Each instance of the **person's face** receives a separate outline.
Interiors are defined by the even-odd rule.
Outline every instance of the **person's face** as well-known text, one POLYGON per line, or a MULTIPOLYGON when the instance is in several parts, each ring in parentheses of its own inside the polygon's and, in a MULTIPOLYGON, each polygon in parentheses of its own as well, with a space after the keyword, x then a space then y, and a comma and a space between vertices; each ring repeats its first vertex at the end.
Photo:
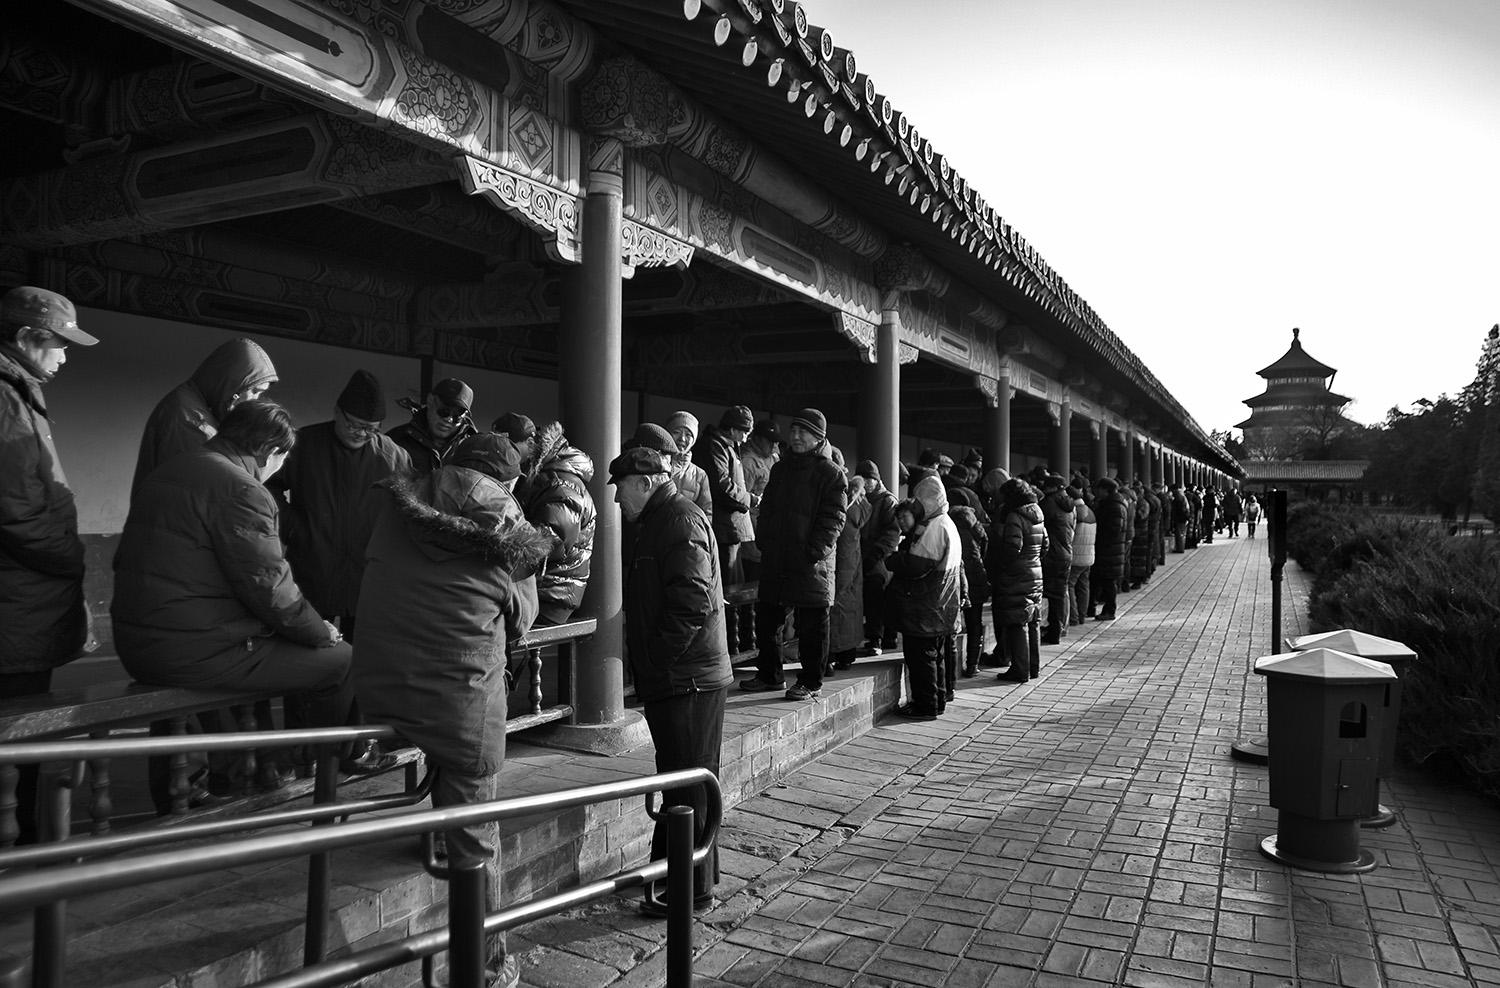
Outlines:
POLYGON ((529 463, 535 455, 537 442, 534 435, 514 444, 520 456, 521 462, 524 464, 529 463))
POLYGON ((51 381, 66 361, 66 350, 69 342, 54 334, 43 330, 25 330, 18 341, 19 347, 36 366, 41 373, 44 381, 51 381))
POLYGON ((436 439, 445 440, 454 434, 459 428, 468 411, 459 406, 446 404, 434 394, 430 394, 427 400, 427 424, 429 433, 436 439))
POLYGON ((750 430, 740 427, 730 427, 726 431, 732 442, 735 446, 739 446, 745 443, 749 436, 750 430))
POLYGON ((230 396, 226 413, 245 401, 250 401, 259 399, 267 392, 270 386, 269 382, 262 382, 246 388, 244 391, 235 393, 230 396))
POLYGON ((897 512, 895 517, 900 531, 904 534, 910 533, 915 526, 915 519, 911 512, 903 510, 897 512))
POLYGON ((615 485, 615 502, 620 505, 624 519, 632 522, 638 519, 649 498, 652 488, 649 478, 638 475, 630 475, 619 479, 615 485))
POLYGON ((788 445, 794 453, 802 454, 811 451, 817 443, 817 437, 812 433, 801 426, 793 424, 790 429, 788 436, 788 445))
POLYGON ((688 452, 692 447, 695 437, 691 428, 685 424, 680 424, 669 431, 675 442, 679 452, 688 452))
POLYGON ((277 473, 283 466, 288 456, 289 450, 279 450, 268 453, 257 459, 257 479, 264 483, 277 473))
POLYGON ((340 408, 336 408, 334 422, 336 438, 349 449, 357 449, 367 445, 380 430, 380 422, 361 419, 351 416, 340 408))

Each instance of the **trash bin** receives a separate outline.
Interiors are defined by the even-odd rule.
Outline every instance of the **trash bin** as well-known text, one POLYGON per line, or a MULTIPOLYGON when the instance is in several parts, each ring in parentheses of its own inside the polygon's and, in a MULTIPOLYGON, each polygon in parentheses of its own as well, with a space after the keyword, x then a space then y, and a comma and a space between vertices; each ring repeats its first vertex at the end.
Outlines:
POLYGON ((1261 850, 1267 857, 1289 866, 1327 873, 1357 873, 1374 869, 1374 857, 1359 848, 1359 820, 1376 812, 1379 759, 1390 687, 1397 679, 1390 666, 1324 647, 1263 657, 1256 661, 1255 672, 1266 677, 1270 804, 1278 810, 1278 833, 1261 841, 1261 850))
MULTIPOLYGON (((1417 658, 1416 653, 1403 643, 1350 629, 1296 637, 1285 642, 1290 651, 1301 651, 1320 647, 1327 648, 1390 665, 1398 680, 1390 686, 1378 768, 1379 779, 1388 778, 1394 769, 1397 737, 1403 687, 1402 679, 1410 663, 1417 658)), ((1361 820, 1360 825, 1366 828, 1386 827, 1395 823, 1395 813, 1378 802, 1379 791, 1377 779, 1377 808, 1374 814, 1361 820)))

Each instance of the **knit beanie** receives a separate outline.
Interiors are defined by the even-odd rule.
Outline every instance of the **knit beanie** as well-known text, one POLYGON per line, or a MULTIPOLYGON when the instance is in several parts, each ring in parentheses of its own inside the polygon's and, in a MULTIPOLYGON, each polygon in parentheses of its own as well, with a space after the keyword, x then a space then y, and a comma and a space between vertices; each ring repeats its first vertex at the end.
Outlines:
POLYGON ((678 451, 676 443, 668 431, 661 426, 649 422, 638 425, 631 439, 624 444, 625 449, 640 447, 652 450, 667 456, 675 456, 678 451))
POLYGON ((700 422, 693 413, 683 410, 672 412, 665 422, 665 428, 670 433, 679 428, 686 426, 691 432, 692 438, 689 442, 690 447, 700 433, 700 422))
POLYGON ((725 410, 720 421, 720 427, 725 429, 736 428, 752 430, 755 425, 752 412, 746 405, 735 405, 725 410))
POLYGON ((883 481, 877 465, 873 460, 861 460, 856 469, 857 475, 877 481, 883 481))
POLYGON ((822 412, 814 408, 803 408, 793 416, 791 422, 791 426, 799 426, 811 433, 819 440, 826 438, 826 418, 822 412))
POLYGON ((353 418, 368 422, 380 422, 386 418, 386 404, 382 386, 377 378, 367 370, 359 369, 354 372, 336 402, 338 408, 353 418))

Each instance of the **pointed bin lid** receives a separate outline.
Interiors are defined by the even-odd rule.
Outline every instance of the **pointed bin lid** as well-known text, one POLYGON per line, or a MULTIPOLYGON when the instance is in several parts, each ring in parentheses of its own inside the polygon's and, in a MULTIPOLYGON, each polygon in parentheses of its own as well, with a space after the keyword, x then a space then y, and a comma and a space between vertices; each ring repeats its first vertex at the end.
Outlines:
POLYGON ((1418 656, 1412 649, 1400 642, 1349 629, 1340 630, 1288 639, 1285 644, 1291 651, 1303 651, 1314 648, 1330 648, 1352 655, 1397 665, 1416 660, 1418 656))
POLYGON ((1257 659, 1254 670, 1257 674, 1326 682, 1357 683, 1379 683, 1398 679, 1390 665, 1327 648, 1315 648, 1309 650, 1275 654, 1257 659))

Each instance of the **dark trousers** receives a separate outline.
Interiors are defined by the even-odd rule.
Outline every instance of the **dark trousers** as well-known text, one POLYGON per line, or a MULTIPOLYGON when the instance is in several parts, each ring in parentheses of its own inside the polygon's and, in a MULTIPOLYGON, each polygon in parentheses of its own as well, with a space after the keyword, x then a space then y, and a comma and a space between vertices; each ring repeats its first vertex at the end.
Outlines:
MULTIPOLYGON (((21 845, 37 843, 38 835, 38 820, 37 816, 39 767, 37 763, 17 766, 19 778, 16 793, 16 821, 19 833, 15 843, 21 845)), ((15 698, 50 693, 51 669, 40 671, 0 674, 0 697, 15 698)))
POLYGON ((917 711, 927 713, 939 713, 945 705, 940 678, 939 664, 942 660, 944 636, 917 635, 903 632, 901 637, 904 661, 909 680, 912 708, 917 711))
MULTIPOLYGON (((499 860, 499 826, 497 821, 488 821, 444 832, 449 864, 458 866, 482 864, 486 877, 485 899, 487 913, 498 912, 502 905, 502 870, 499 860)), ((463 773, 434 764, 431 802, 435 809, 460 807, 495 801, 499 798, 497 774, 479 775, 463 773)), ((496 967, 505 960, 505 933, 486 934, 485 945, 487 966, 496 967)))
MULTIPOLYGON (((824 665, 827 660, 829 644, 829 607, 798 606, 793 608, 795 633, 797 637, 801 670, 796 681, 812 689, 821 689, 824 665)), ((756 636, 759 648, 757 664, 759 678, 764 682, 777 683, 784 681, 783 663, 780 648, 776 643, 776 630, 784 621, 787 608, 780 604, 757 602, 756 607, 756 636)))
POLYGON ((965 662, 971 664, 976 663, 985 646, 985 627, 983 617, 983 601, 962 610, 965 633, 965 662))
POLYGON ((1098 607, 1100 615, 1113 616, 1116 610, 1118 583, 1115 579, 1095 578, 1092 582, 1092 600, 1098 607))
MULTIPOLYGON (((707 768, 717 776, 719 772, 727 687, 716 690, 683 694, 645 703, 643 712, 656 752, 656 770, 662 772, 698 767, 707 768)), ((701 841, 705 824, 707 797, 702 786, 692 786, 663 792, 663 806, 690 806, 694 811, 695 841, 701 841)), ((710 894, 720 878, 716 844, 706 859, 694 869, 694 895, 700 899, 710 894)), ((667 855, 667 835, 664 821, 659 821, 653 831, 651 860, 665 859, 667 855)))
POLYGON ((942 636, 942 665, 940 671, 938 684, 941 695, 939 699, 939 709, 945 704, 948 695, 953 693, 956 687, 958 670, 957 637, 955 633, 942 636))
POLYGON ((1010 666, 1004 677, 1026 683, 1029 676, 1038 675, 1040 659, 1040 629, 1038 619, 1022 624, 1007 624, 996 628, 999 647, 1009 661, 1010 666))

